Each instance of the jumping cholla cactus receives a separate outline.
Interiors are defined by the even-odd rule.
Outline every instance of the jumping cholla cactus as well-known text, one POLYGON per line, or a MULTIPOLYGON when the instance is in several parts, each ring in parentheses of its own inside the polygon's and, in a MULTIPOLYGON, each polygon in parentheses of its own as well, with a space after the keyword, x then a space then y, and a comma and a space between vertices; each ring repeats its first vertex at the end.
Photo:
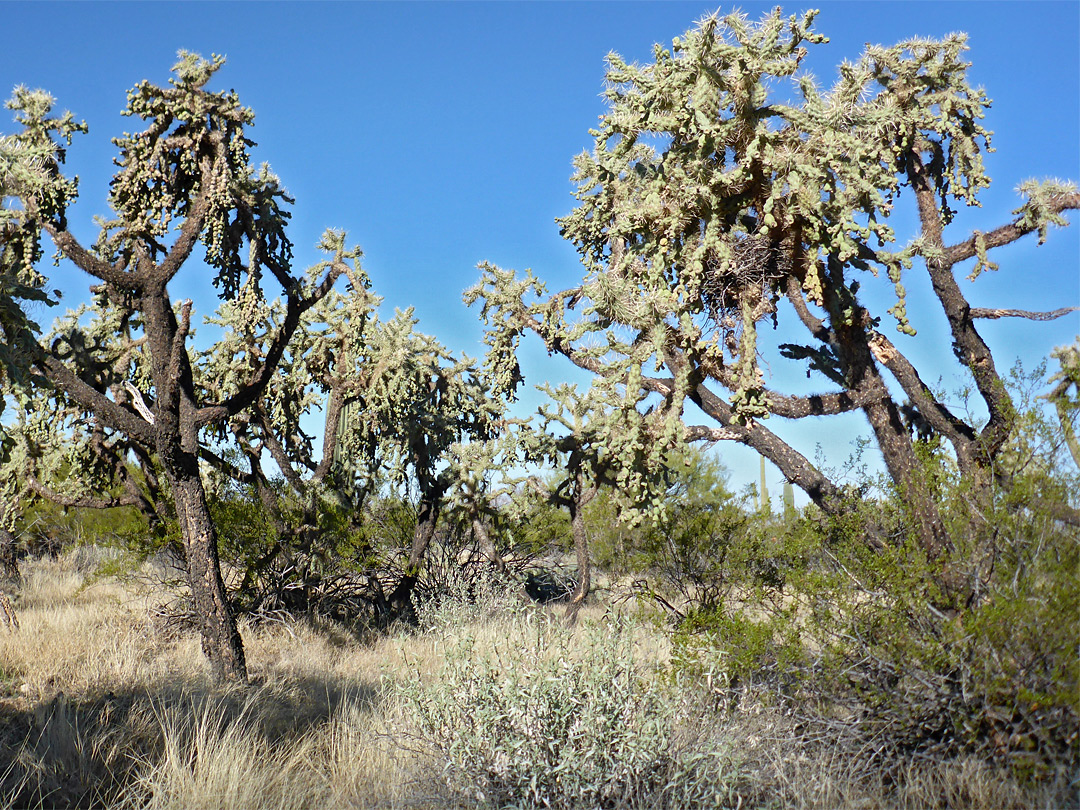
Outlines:
POLYGON ((375 362, 358 416, 361 432, 357 435, 378 445, 383 465, 392 481, 412 489, 417 496, 418 520, 404 575, 389 597, 389 608, 395 613, 407 613, 421 564, 434 535, 438 519, 457 484, 463 458, 460 445, 493 440, 500 431, 505 412, 505 398, 470 357, 455 357, 434 339, 415 330, 416 320, 411 309, 396 314, 373 337, 371 349, 375 362))
MULTIPOLYGON (((152 460, 179 524, 204 649, 216 678, 247 679, 243 647, 221 577, 216 535, 200 470, 203 434, 258 403, 303 314, 325 297, 348 268, 342 259, 321 264, 317 272, 294 276, 286 227, 292 202, 268 167, 253 168, 247 131, 255 118, 233 92, 213 92, 205 88, 225 61, 181 51, 168 88, 141 81, 129 94, 126 114, 144 122, 144 129, 115 139, 119 154, 109 196, 112 219, 101 220, 96 244, 85 247, 68 226, 66 211, 76 192, 76 181, 60 174, 67 142, 86 126, 52 113, 53 100, 46 93, 18 88, 9 105, 23 129, 13 137, 20 147, 44 156, 45 181, 39 188, 28 182, 15 189, 22 208, 4 210, 3 270, 35 274, 42 232, 47 233, 61 254, 91 277, 99 321, 138 342, 138 352, 145 358, 127 378, 115 368, 100 376, 102 345, 66 341, 50 344, 28 340, 15 344, 25 354, 34 373, 50 383, 59 403, 71 404, 86 415, 89 433, 116 447, 125 441, 152 460), (167 287, 186 266, 189 272, 206 272, 225 302, 245 294, 259 297, 270 283, 281 289, 285 316, 267 340, 262 362, 227 399, 208 399, 196 388, 191 333, 192 302, 172 302, 167 287), (188 262, 199 244, 204 248, 203 262, 188 262), (80 365, 86 357, 95 360, 91 368, 80 365), (124 393, 113 392, 118 381, 124 393)), ((0 304, 44 287, 36 276, 0 304)), ((4 316, 5 331, 14 322, 22 339, 31 327, 4 316)))
MULTIPOLYGON (((381 300, 370 292, 370 282, 360 265, 361 250, 346 247, 344 232, 327 230, 318 245, 328 258, 307 271, 312 280, 336 266, 347 281, 347 290, 330 289, 300 315, 292 335, 273 368, 261 399, 215 426, 210 434, 217 443, 237 449, 241 463, 233 464, 214 452, 204 451, 203 459, 212 470, 242 483, 254 483, 261 496, 268 496, 271 481, 263 468, 265 454, 271 458, 306 510, 315 510, 323 496, 347 505, 359 496, 364 456, 342 451, 350 424, 345 413, 362 387, 369 336, 377 321, 375 310, 381 300), (299 423, 321 412, 325 420, 321 456, 299 423)), ((267 301, 252 284, 243 288, 235 299, 224 303, 206 322, 223 330, 223 338, 198 356, 194 368, 196 384, 204 390, 206 399, 226 400, 241 391, 254 372, 265 365, 274 337, 289 316, 287 304, 279 300, 267 301)), ((315 516, 306 512, 301 524, 314 525, 315 516)), ((281 518, 277 506, 269 509, 276 521, 281 518)))
POLYGON ((511 497, 511 512, 515 514, 527 505, 521 488, 526 487, 551 504, 568 510, 577 566, 577 582, 567 605, 567 620, 572 623, 590 595, 592 566, 584 510, 603 486, 609 488, 622 520, 632 524, 664 513, 668 483, 666 459, 653 457, 666 443, 656 439, 666 420, 654 411, 622 407, 618 396, 595 383, 583 393, 574 386, 563 384, 556 387, 538 386, 549 398, 532 420, 512 425, 505 440, 523 464, 552 468, 563 474, 553 487, 536 475, 517 477, 510 473, 503 476, 504 493, 511 497))
MULTIPOLYGON (((364 499, 376 483, 385 481, 417 498, 418 521, 402 576, 378 608, 390 618, 409 612, 417 575, 448 499, 461 500, 471 485, 477 524, 483 530, 480 485, 466 463, 483 443, 495 436, 504 407, 469 358, 456 358, 433 338, 418 332, 412 310, 401 311, 384 323, 375 312, 380 302, 359 265, 360 250, 346 250, 344 233, 326 232, 320 246, 331 258, 327 264, 346 264, 349 287, 345 293, 332 291, 302 316, 259 402, 219 427, 214 437, 239 451, 240 465, 217 453, 203 453, 215 473, 243 483, 254 483, 263 503, 277 527, 282 553, 308 556, 321 529, 320 516, 329 505, 358 520, 364 499), (272 458, 300 505, 299 525, 284 526, 285 517, 261 464, 265 452, 272 458), (300 427, 302 419, 321 409, 324 422, 321 454, 300 427)), ((243 289, 237 299, 222 306, 210 323, 226 329, 229 336, 198 357, 196 380, 217 398, 225 398, 264 362, 266 336, 278 329, 286 313, 283 304, 251 299, 243 289)))
POLYGON ((500 575, 506 571, 506 562, 495 544, 487 525, 500 517, 498 503, 506 492, 497 488, 496 476, 506 471, 512 452, 507 451, 508 445, 504 438, 503 424, 499 424, 499 437, 480 441, 455 443, 450 449, 449 455, 453 479, 456 483, 448 495, 449 506, 465 516, 480 552, 500 575))
POLYGON ((948 246, 943 235, 957 204, 978 205, 977 194, 990 183, 981 160, 991 135, 981 122, 990 101, 967 81, 966 36, 910 40, 891 47, 870 46, 858 60, 841 64, 835 85, 826 92, 800 68, 810 49, 828 41, 812 28, 816 12, 784 18, 779 8, 753 25, 740 15, 708 18, 667 47, 656 46, 652 64, 631 64, 609 55, 605 95, 610 107, 594 131, 594 150, 575 159, 578 207, 559 221, 563 235, 577 247, 586 272, 579 286, 549 294, 537 278, 482 264, 482 283, 466 299, 483 301, 492 371, 509 380, 519 373, 514 352, 524 332, 536 333, 548 348, 601 378, 608 389, 627 391, 624 408, 638 408, 640 391, 666 420, 657 440, 726 439, 748 444, 828 513, 848 509, 840 487, 764 425, 767 417, 800 418, 863 410, 907 509, 912 532, 930 559, 950 553, 951 543, 886 379, 889 373, 918 411, 952 447, 961 472, 983 498, 993 485, 994 459, 1011 431, 1016 412, 974 319, 1009 316, 1043 319, 1064 314, 971 308, 953 274, 960 263, 975 261, 974 275, 991 268, 989 253, 1026 235, 1066 224, 1062 212, 1080 207, 1076 186, 1055 181, 1027 184, 1014 220, 991 232, 971 234, 948 246), (896 300, 889 313, 903 340, 914 335, 902 279, 915 271, 922 262, 940 302, 958 356, 970 372, 991 417, 984 427, 966 423, 937 398, 859 295, 860 285, 887 282, 896 300), (829 388, 808 397, 769 390, 759 357, 758 328, 789 314, 807 342, 781 345, 781 357, 808 366, 829 388), (918 233, 906 244, 899 244, 890 218, 906 185, 918 216, 918 233), (688 400, 719 427, 679 428, 688 400))

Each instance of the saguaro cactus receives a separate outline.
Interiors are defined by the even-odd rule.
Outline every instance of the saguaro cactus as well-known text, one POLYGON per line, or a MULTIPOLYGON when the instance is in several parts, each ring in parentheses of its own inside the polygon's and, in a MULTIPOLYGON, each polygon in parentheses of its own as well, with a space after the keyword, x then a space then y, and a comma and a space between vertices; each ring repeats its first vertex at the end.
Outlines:
POLYGON ((794 492, 792 484, 788 481, 784 481, 783 489, 784 519, 786 524, 790 525, 794 520, 796 515, 794 501, 794 492))
POLYGON ((759 502, 759 510, 763 516, 771 516, 771 507, 766 478, 766 466, 764 456, 760 456, 760 479, 759 502))

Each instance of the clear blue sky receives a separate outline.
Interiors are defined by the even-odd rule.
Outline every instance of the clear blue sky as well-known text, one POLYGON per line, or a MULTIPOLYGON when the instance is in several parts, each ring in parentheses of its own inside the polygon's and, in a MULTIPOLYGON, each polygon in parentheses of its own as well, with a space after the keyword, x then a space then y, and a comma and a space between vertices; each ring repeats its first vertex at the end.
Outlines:
MULTIPOLYGON (((557 288, 581 277, 575 253, 559 236, 554 220, 572 209, 571 158, 591 145, 587 131, 602 112, 603 56, 613 50, 632 60, 649 61, 653 42, 667 44, 708 12, 733 8, 702 3, 4 3, 0 85, 43 87, 91 127, 69 151, 69 170, 81 176, 81 200, 70 215, 77 234, 92 242, 94 214, 103 214, 114 151, 109 139, 136 124, 120 116, 127 89, 143 78, 164 84, 179 48, 228 56, 216 86, 235 89, 255 113, 256 160, 269 162, 297 200, 291 232, 300 266, 317 260, 313 246, 325 226, 344 228, 366 253, 365 266, 388 309, 415 305, 421 327, 455 350, 480 354, 481 325, 459 296, 476 278, 481 259, 521 270, 530 267, 557 288)), ((1080 178, 1080 2, 824 2, 816 26, 832 43, 813 48, 808 68, 827 86, 841 60, 858 58, 864 44, 965 31, 971 35, 971 76, 995 101, 987 119, 997 151, 986 158, 994 186, 982 196, 983 208, 962 212, 948 241, 1003 223, 1017 204, 1014 187, 1028 177, 1080 178)), ((1031 239, 999 256, 1001 271, 981 278, 969 292, 974 305, 1046 309, 1080 303, 1080 229, 1055 231, 1042 249, 1031 239)), ((1015 320, 981 324, 1002 367, 1021 357, 1029 366, 1080 332, 1080 318, 1071 316, 1047 325, 1015 320)), ((948 389, 959 383, 938 313, 918 305, 924 299, 917 272, 905 280, 913 298, 908 308, 921 335, 900 341, 932 381, 941 374, 948 389)), ((811 424, 771 426, 811 456, 820 441, 834 466, 841 463, 864 421, 854 417, 811 424)), ((528 381, 581 379, 531 345, 526 352, 528 381)), ((172 290, 176 297, 193 297, 205 314, 216 304, 208 277, 195 272, 172 290)), ((721 446, 737 485, 756 478, 756 459, 721 446)), ((86 280, 62 267, 52 275, 72 306, 85 294, 86 280)), ((800 378, 773 362, 774 386, 800 378)), ((743 3, 740 8, 756 18, 773 4, 743 3)), ((0 133, 14 129, 5 113, 0 133)), ((785 5, 792 14, 809 6, 785 5)))

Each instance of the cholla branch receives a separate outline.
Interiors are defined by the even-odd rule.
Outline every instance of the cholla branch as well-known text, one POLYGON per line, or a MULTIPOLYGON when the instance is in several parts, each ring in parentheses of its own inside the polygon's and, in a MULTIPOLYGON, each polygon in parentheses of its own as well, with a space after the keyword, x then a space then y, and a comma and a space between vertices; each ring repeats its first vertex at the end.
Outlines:
POLYGON ((1080 311, 1080 307, 1072 306, 1045 312, 1036 312, 1018 309, 972 308, 969 315, 973 318, 998 319, 1005 317, 1018 317, 1041 321, 1053 320, 1075 311, 1080 311))
POLYGON ((136 411, 152 426, 155 422, 155 418, 153 413, 146 404, 142 394, 131 382, 125 381, 123 385, 132 398, 132 404, 136 411))
POLYGON ((129 496, 102 498, 90 496, 72 496, 59 493, 42 483, 32 472, 26 476, 26 482, 30 490, 42 498, 65 508, 107 509, 122 506, 135 505, 134 500, 129 496))
POLYGON ((712 442, 727 440, 741 441, 745 439, 745 431, 729 428, 717 428, 698 425, 693 426, 687 426, 685 432, 685 438, 687 442, 701 441, 712 442))
MULTIPOLYGON (((1016 241, 1028 234, 1040 230, 1039 223, 1028 217, 1002 226, 984 234, 974 235, 965 241, 947 248, 945 254, 946 261, 952 265, 977 256, 981 247, 984 252, 1016 241)), ((1080 209, 1080 193, 1072 191, 1053 195, 1048 199, 1044 209, 1045 213, 1051 217, 1058 215, 1067 210, 1080 209)))

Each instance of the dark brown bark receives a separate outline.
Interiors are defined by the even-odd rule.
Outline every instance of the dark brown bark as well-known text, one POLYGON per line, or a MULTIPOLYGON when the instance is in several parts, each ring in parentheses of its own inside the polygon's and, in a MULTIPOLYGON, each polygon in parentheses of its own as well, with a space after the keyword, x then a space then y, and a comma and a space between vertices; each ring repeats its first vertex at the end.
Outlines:
POLYGON ((572 472, 573 480, 571 493, 567 501, 571 522, 571 527, 576 557, 578 582, 570 597, 566 611, 566 621, 570 624, 576 623, 578 613, 587 600, 591 590, 591 561, 584 515, 585 506, 591 501, 598 491, 597 485, 586 487, 585 476, 578 465, 572 472))
POLYGON ((203 652, 210 661, 215 681, 243 681, 247 679, 246 661, 242 642, 221 576, 216 534, 210 515, 196 464, 194 474, 171 470, 169 475, 184 540, 185 553, 188 569, 188 580, 200 626, 203 652))
POLYGON ((390 619, 411 618, 415 615, 412 601, 412 596, 416 586, 424 556, 435 534, 441 506, 442 495, 432 493, 422 498, 418 506, 417 522, 408 561, 403 575, 387 599, 390 619))
POLYGON ((869 337, 869 345, 877 362, 886 367, 901 386, 913 405, 934 430, 948 440, 954 449, 961 472, 966 475, 972 475, 979 469, 975 453, 976 433, 970 426, 958 418, 944 405, 938 401, 910 362, 888 339, 875 331, 869 337))
POLYGON ((163 282, 150 285, 140 298, 156 396, 154 412, 155 451, 163 467, 172 491, 184 545, 189 585, 200 625, 203 650, 210 662, 215 680, 247 681, 247 672, 243 645, 222 579, 216 534, 199 471, 199 438, 195 415, 193 377, 185 344, 190 322, 190 302, 186 302, 177 321, 163 282))
POLYGON ((50 382, 69 396, 109 428, 123 433, 133 440, 152 444, 154 439, 153 427, 138 414, 123 407, 89 385, 57 359, 39 348, 40 353, 36 360, 37 367, 50 382))
POLYGON ((914 521, 918 541, 929 560, 935 560, 953 547, 947 536, 934 497, 922 472, 907 428, 894 401, 888 394, 883 382, 874 370, 874 387, 879 387, 883 395, 878 401, 865 407, 864 411, 873 431, 890 476, 899 491, 901 502, 907 507, 914 521))
MULTIPOLYGON (((882 452, 906 481, 911 478, 907 471, 914 465, 914 455, 909 440, 895 434, 897 409, 874 367, 875 360, 886 366, 922 415, 955 446, 962 470, 971 467, 971 446, 975 432, 935 399, 910 362, 882 334, 860 328, 858 332, 859 358, 855 367, 871 369, 871 377, 861 386, 865 392, 861 397, 855 390, 851 392, 852 399, 863 402, 863 407, 874 428, 879 443, 885 435, 888 448, 882 447, 882 452), (879 412, 882 395, 886 397, 885 413, 879 412)), ((803 297, 798 279, 792 275, 787 278, 787 294, 802 322, 816 339, 830 346, 842 360, 851 353, 843 346, 837 333, 810 312, 803 297)), ((927 510, 930 493, 912 493, 924 499, 919 520, 925 540, 937 538, 928 545, 935 548, 944 537, 940 519, 934 510, 927 510)))
MULTIPOLYGON (((322 456, 312 475, 312 481, 318 483, 323 482, 334 465, 335 455, 338 445, 338 436, 341 426, 341 415, 345 406, 345 397, 342 391, 343 384, 339 383, 331 387, 325 411, 322 456)), ((267 433, 272 433, 267 424, 267 433)))
POLYGON ((868 325, 873 322, 869 314, 857 302, 854 293, 844 286, 843 266, 830 258, 828 265, 830 284, 826 287, 825 304, 830 313, 830 324, 827 329, 828 339, 838 360, 849 390, 866 395, 866 403, 862 409, 868 420, 889 474, 913 521, 917 540, 930 560, 935 560, 951 547, 933 495, 921 470, 908 429, 878 370, 868 336, 868 325))
POLYGON ((261 406, 255 406, 255 412, 258 417, 262 428, 261 435, 262 442, 279 468, 288 483, 299 496, 303 497, 307 490, 307 487, 272 428, 270 419, 266 415, 261 406))
POLYGON ((585 507, 596 497, 602 485, 613 486, 609 468, 602 465, 592 468, 590 481, 583 468, 585 460, 583 447, 575 433, 561 439, 559 451, 569 454, 566 461, 567 477, 556 490, 551 490, 537 478, 531 476, 528 482, 535 492, 550 503, 569 511, 578 575, 578 581, 569 598, 565 616, 567 623, 573 625, 580 609, 586 602, 591 591, 591 560, 584 514, 585 507))
POLYGON ((123 445, 119 448, 106 449, 104 442, 93 442, 92 449, 108 464, 113 466, 112 474, 122 487, 123 493, 117 496, 97 497, 91 495, 71 496, 58 492, 46 485, 38 478, 36 460, 32 457, 28 458, 25 473, 27 488, 36 495, 54 504, 67 508, 78 508, 103 510, 127 506, 134 508, 147 519, 152 526, 162 520, 158 510, 159 505, 146 497, 130 474, 124 460, 131 446, 123 445))
POLYGON ((85 249, 68 231, 50 223, 45 223, 45 227, 62 253, 85 272, 117 289, 132 292, 138 290, 137 281, 134 274, 118 266, 101 260, 85 249))
POLYGON ((21 578, 18 566, 17 538, 7 529, 0 525, 0 577, 19 584, 21 578))
POLYGON ((610 470, 604 463, 593 467, 588 477, 585 470, 585 449, 577 436, 572 434, 562 440, 563 450, 568 453, 566 465, 568 478, 555 492, 548 491, 537 482, 533 483, 553 503, 568 509, 575 552, 578 580, 568 602, 565 617, 568 624, 573 625, 576 621, 578 612, 588 599, 591 591, 591 561, 584 515, 585 508, 597 495, 601 485, 613 485, 610 475, 610 470))
POLYGON ((830 261, 828 268, 831 282, 827 289, 825 304, 830 313, 830 323, 826 324, 810 312, 803 297, 799 281, 793 274, 786 279, 786 293, 800 319, 814 338, 830 348, 837 361, 851 399, 859 402, 871 426, 888 471, 913 519, 919 542, 930 559, 935 559, 951 546, 933 496, 921 472, 909 431, 877 368, 876 359, 893 361, 889 367, 902 374, 901 383, 909 397, 933 416, 934 421, 960 440, 964 426, 934 400, 914 369, 883 337, 867 330, 873 319, 856 302, 853 292, 844 287, 843 268, 838 262, 830 261), (842 291, 846 300, 838 299, 842 291))
MULTIPOLYGON (((834 484, 805 457, 757 421, 739 425, 730 404, 702 383, 691 387, 688 397, 704 412, 721 424, 724 432, 723 438, 739 442, 751 447, 773 463, 790 482, 803 490, 817 506, 827 513, 834 514, 843 508, 843 496, 839 488, 834 484)), ((669 367, 676 371, 684 369, 686 362, 681 353, 671 350, 665 359, 669 367)))
MULTIPOLYGON (((931 178, 918 153, 909 154, 908 177, 915 192, 921 223, 922 236, 931 249, 940 252, 940 258, 927 256, 926 265, 933 289, 942 306, 950 327, 956 349, 961 360, 971 371, 977 388, 988 408, 989 418, 979 437, 978 453, 982 465, 988 467, 1012 430, 1016 417, 1014 405, 996 369, 991 351, 974 326, 970 305, 963 294, 953 274, 953 267, 960 258, 968 255, 967 249, 947 250, 943 240, 943 226, 931 178)), ((1007 225, 1009 231, 993 241, 994 246, 1014 240, 1027 232, 1007 225)))
POLYGON ((418 518, 408 564, 409 570, 418 570, 435 533, 441 504, 441 495, 422 498, 418 511, 418 518))
POLYGON ((210 206, 210 199, 215 190, 212 180, 226 173, 225 143, 220 133, 211 133, 215 148, 216 156, 215 165, 211 168, 206 160, 203 164, 204 181, 201 192, 192 204, 188 213, 180 227, 180 233, 172 247, 162 261, 156 265, 141 262, 137 264, 136 275, 165 285, 177 274, 189 257, 200 237, 210 206))
MULTIPOLYGON (((949 267, 978 255, 978 240, 982 239, 985 251, 1009 244, 1028 234, 1035 232, 1038 228, 1029 226, 1022 227, 1014 222, 1005 225, 984 234, 974 235, 962 243, 948 247, 945 254, 945 260, 949 267)), ((1050 208, 1055 213, 1080 208, 1080 193, 1072 193, 1060 197, 1050 208)), ((921 160, 916 156, 917 165, 921 168, 921 160)), ((933 202, 932 193, 929 202, 933 202)))

